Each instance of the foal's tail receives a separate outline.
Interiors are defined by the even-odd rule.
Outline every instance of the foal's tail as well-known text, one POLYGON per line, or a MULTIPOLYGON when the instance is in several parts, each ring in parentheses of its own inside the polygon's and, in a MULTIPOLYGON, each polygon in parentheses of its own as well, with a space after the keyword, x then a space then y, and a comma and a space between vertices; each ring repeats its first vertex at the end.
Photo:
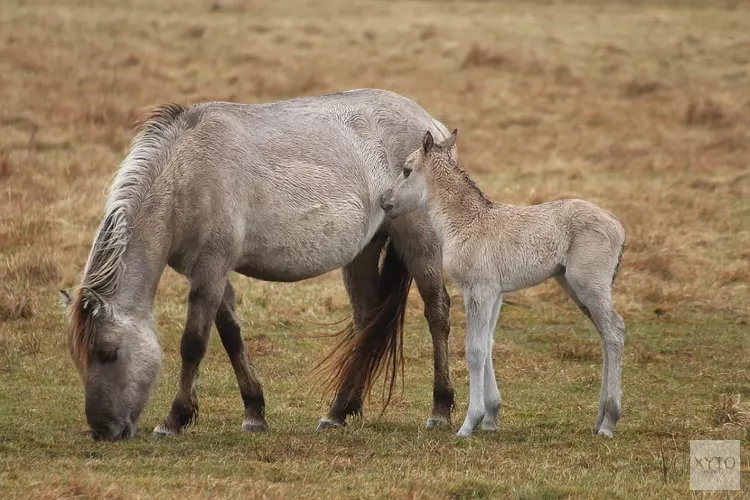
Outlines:
POLYGON ((361 331, 356 331, 352 323, 338 334, 342 337, 336 346, 315 369, 320 369, 328 375, 325 385, 328 390, 335 388, 336 401, 346 415, 360 412, 361 395, 368 395, 378 376, 385 370, 382 414, 390 403, 399 369, 401 370, 403 380, 403 329, 407 300, 412 278, 392 244, 389 242, 379 276, 378 289, 379 305, 369 314, 369 320, 361 331))

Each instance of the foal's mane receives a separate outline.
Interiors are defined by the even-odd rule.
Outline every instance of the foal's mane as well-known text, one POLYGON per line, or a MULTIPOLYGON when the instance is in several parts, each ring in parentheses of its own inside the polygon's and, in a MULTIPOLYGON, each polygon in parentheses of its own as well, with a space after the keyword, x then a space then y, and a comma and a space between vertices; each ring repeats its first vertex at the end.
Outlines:
POLYGON ((70 326, 68 334, 68 346, 70 354, 80 374, 84 377, 88 364, 88 359, 96 340, 96 318, 102 309, 107 310, 107 300, 113 297, 121 281, 123 270, 122 259, 130 238, 129 225, 157 176, 161 173, 167 162, 168 149, 164 146, 175 121, 187 109, 178 104, 169 103, 155 108, 136 124, 138 132, 132 142, 129 153, 122 163, 109 189, 104 218, 95 238, 86 266, 82 283, 74 292, 70 310, 70 326))
POLYGON ((451 152, 440 149, 439 152, 439 156, 432 160, 442 163, 445 171, 451 172, 459 177, 462 183, 480 199, 485 205, 490 206, 494 203, 488 199, 465 170, 462 169, 458 160, 451 152))

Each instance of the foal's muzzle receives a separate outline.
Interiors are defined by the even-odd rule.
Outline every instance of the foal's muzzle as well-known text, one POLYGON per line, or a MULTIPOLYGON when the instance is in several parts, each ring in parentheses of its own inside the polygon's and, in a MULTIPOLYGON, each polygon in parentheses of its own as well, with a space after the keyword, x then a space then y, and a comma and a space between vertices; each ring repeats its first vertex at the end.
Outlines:
POLYGON ((393 210, 392 195, 392 189, 388 189, 382 194, 380 198, 380 202, 381 208, 385 211, 386 215, 390 215, 391 211, 393 210))

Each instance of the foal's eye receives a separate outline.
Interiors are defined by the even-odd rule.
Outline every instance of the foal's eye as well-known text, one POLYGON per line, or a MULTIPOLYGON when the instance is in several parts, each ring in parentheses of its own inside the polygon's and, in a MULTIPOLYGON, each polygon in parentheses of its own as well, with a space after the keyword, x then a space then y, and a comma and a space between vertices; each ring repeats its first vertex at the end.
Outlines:
POLYGON ((412 171, 412 169, 408 168, 404 168, 403 170, 404 178, 408 178, 410 175, 412 171))

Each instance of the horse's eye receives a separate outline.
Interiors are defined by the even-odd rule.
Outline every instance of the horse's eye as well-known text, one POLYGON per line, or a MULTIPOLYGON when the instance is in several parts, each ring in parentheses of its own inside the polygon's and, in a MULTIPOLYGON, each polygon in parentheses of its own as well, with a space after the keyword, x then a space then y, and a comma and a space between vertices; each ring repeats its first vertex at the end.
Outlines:
POLYGON ((116 349, 106 349, 108 350, 98 349, 96 350, 96 354, 99 361, 103 363, 112 363, 118 360, 118 353, 119 349, 115 348, 116 349))
POLYGON ((403 170, 404 178, 408 178, 410 175, 412 171, 412 169, 408 168, 404 168, 403 170))

